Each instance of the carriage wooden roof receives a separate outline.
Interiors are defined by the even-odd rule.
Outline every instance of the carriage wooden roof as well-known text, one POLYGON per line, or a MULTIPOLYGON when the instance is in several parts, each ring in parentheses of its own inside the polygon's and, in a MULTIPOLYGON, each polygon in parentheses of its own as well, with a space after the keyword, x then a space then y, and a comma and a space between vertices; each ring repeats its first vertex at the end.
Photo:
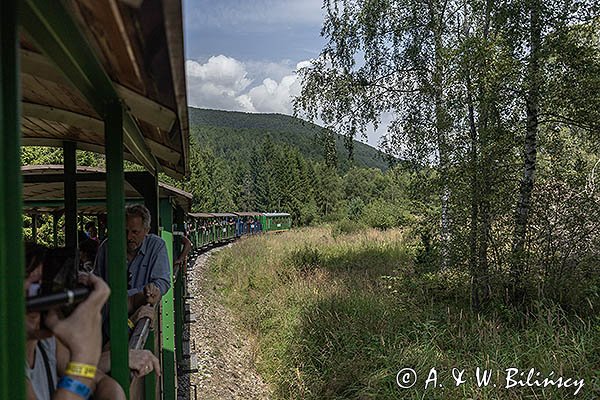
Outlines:
POLYGON ((213 216, 218 217, 235 217, 238 215, 231 213, 211 213, 213 216))
POLYGON ((63 141, 75 141, 79 149, 104 153, 104 109, 107 98, 124 103, 125 158, 142 164, 150 171, 163 171, 174 177, 180 177, 188 173, 187 159, 189 140, 184 64, 181 0, 66 0, 62 1, 24 0, 21 19, 20 53, 21 57, 22 135, 24 145, 39 145, 62 146, 63 141))
POLYGON ((188 215, 194 218, 210 218, 214 217, 214 215, 209 213, 188 213, 188 215))
POLYGON ((235 214, 239 216, 259 216, 263 215, 262 213, 258 212, 236 212, 235 214))
MULTIPOLYGON (((64 185, 62 179, 63 165, 39 165, 35 166, 25 166, 21 168, 24 180, 23 193, 25 201, 24 208, 27 213, 40 213, 60 211, 64 210, 64 185), (58 179, 47 179, 54 176, 58 179)), ((104 203, 106 198, 105 169, 93 167, 77 167, 77 196, 79 204, 78 211, 89 214, 106 212, 106 207, 104 203)), ((192 194, 159 181, 159 198, 170 198, 186 212, 191 208, 192 194)), ((126 201, 143 201, 143 197, 126 179, 124 183, 126 201)))

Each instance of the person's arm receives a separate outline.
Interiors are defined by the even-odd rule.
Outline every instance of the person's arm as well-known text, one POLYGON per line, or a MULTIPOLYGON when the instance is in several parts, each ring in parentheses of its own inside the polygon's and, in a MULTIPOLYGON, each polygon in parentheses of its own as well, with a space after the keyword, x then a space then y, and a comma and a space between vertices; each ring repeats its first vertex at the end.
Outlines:
MULTIPOLYGON (((71 315, 63 320, 59 319, 58 314, 52 310, 48 314, 45 320, 46 325, 64 346, 59 350, 57 346, 57 366, 62 372, 66 372, 65 363, 67 354, 69 358, 68 362, 78 363, 96 367, 100 357, 102 340, 101 329, 102 318, 101 310, 109 296, 110 290, 107 284, 99 278, 93 275, 79 277, 82 282, 93 289, 86 300, 77 306, 71 315)), ((93 393, 96 387, 94 378, 65 374, 58 384, 65 383, 70 379, 76 381, 77 385, 84 385, 93 393)), ((56 400, 82 399, 79 395, 59 386, 52 397, 56 400)))
MULTIPOLYGON (((154 371, 158 377, 161 374, 160 363, 154 354, 148 350, 137 350, 129 349, 129 367, 136 377, 141 377, 153 371, 154 371)), ((99 369, 105 373, 110 372, 110 350, 102 353, 98 366, 99 369)))
MULTIPOLYGON (((94 392, 94 400, 126 400, 125 393, 118 383, 113 379, 105 374, 110 368, 107 370, 102 367, 106 365, 104 364, 110 365, 110 352, 103 352, 97 366, 97 370, 95 378, 93 380, 96 388, 94 392), (105 353, 108 357, 104 357, 105 353)), ((59 377, 64 376, 70 357, 70 353, 67 347, 57 340, 56 354, 57 364, 57 373, 59 377)), ((73 377, 78 380, 82 379, 79 377, 73 377)))
POLYGON ((101 378, 98 380, 94 394, 94 400, 126 400, 126 397, 123 388, 111 377, 100 372, 101 378))
POLYGON ((175 262, 174 264, 176 265, 178 264, 182 264, 185 260, 192 248, 192 244, 190 240, 185 236, 182 236, 182 240, 184 245, 184 247, 181 253, 178 258, 175 262))
POLYGON ((161 295, 164 295, 170 288, 170 270, 169 260, 166 247, 166 243, 161 239, 160 245, 156 247, 156 252, 150 278, 150 283, 153 283, 160 291, 161 295))

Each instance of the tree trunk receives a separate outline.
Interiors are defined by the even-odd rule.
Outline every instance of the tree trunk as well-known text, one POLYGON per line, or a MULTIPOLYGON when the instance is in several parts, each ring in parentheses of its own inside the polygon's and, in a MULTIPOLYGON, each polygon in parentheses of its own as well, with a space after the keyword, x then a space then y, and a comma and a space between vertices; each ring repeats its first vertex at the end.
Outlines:
MULTIPOLYGON (((477 185, 477 196, 475 200, 477 204, 479 221, 472 235, 477 236, 473 240, 478 244, 472 250, 477 252, 471 257, 476 257, 475 263, 477 270, 477 281, 476 290, 480 304, 486 303, 490 296, 489 273, 488 255, 489 239, 491 232, 491 212, 490 208, 491 186, 491 164, 493 160, 489 146, 492 139, 490 129, 491 103, 489 99, 488 89, 480 88, 479 95, 480 101, 478 134, 475 138, 479 146, 479 154, 475 152, 475 156, 479 155, 478 169, 474 171, 473 179, 477 185)), ((483 39, 486 46, 489 40, 490 21, 494 0, 487 0, 486 5, 483 29, 483 39)), ((500 121, 499 115, 495 122, 495 127, 499 127, 500 121)), ((489 66, 485 64, 485 72, 489 66)), ((475 131, 475 126, 473 121, 473 131, 475 131)))
POLYGON ((444 103, 443 82, 444 71, 443 52, 443 42, 442 38, 443 32, 443 16, 445 12, 444 6, 440 5, 433 1, 429 1, 428 4, 430 16, 430 24, 433 36, 434 46, 434 69, 432 77, 433 93, 435 108, 435 129, 437 137, 437 142, 439 158, 439 167, 441 179, 441 194, 440 198, 441 202, 441 254, 440 265, 442 269, 446 268, 449 262, 450 223, 449 214, 449 208, 450 190, 448 181, 449 165, 448 133, 449 127, 449 116, 444 103))
POLYGON ((479 194, 478 169, 478 136, 475 121, 474 108, 472 96, 472 87, 470 73, 467 71, 467 103, 469 124, 470 152, 469 164, 471 177, 471 199, 470 228, 469 240, 470 244, 469 261, 469 265, 472 283, 471 286, 471 300, 472 308, 476 311, 480 309, 480 298, 479 294, 480 288, 480 284, 478 262, 478 231, 479 209, 480 198, 479 194))
POLYGON ((530 43, 531 49, 527 74, 526 114, 527 122, 524 146, 524 157, 523 174, 520 184, 520 192, 516 212, 512 254, 512 266, 511 270, 512 278, 512 298, 513 304, 518 305, 524 301, 523 278, 526 266, 525 245, 528 223, 531 207, 531 199, 534 183, 536 165, 538 126, 539 100, 540 68, 541 27, 539 11, 541 7, 540 0, 530 0, 530 43))

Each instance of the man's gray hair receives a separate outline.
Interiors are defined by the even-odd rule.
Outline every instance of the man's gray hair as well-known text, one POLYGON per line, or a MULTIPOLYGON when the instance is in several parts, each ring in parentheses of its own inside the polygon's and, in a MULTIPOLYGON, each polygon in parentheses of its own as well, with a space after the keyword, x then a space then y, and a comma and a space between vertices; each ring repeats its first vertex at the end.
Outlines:
POLYGON ((126 206, 126 218, 133 217, 141 217, 143 226, 147 229, 150 229, 151 220, 151 216, 149 211, 145 205, 137 204, 133 204, 135 205, 130 205, 126 206))

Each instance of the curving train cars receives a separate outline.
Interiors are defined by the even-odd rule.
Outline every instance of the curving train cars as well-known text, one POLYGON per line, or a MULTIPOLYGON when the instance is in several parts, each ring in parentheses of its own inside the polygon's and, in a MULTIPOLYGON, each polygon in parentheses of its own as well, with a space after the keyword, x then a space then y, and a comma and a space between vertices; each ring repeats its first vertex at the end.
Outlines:
POLYGON ((111 298, 108 308, 111 333, 111 375, 123 388, 128 399, 177 399, 177 375, 182 363, 184 343, 181 330, 184 313, 185 272, 173 263, 181 245, 181 234, 189 227, 190 240, 202 248, 243 236, 289 228, 285 216, 266 213, 200 213, 188 216, 191 195, 158 183, 159 172, 178 180, 189 173, 189 129, 185 80, 182 5, 180 0, 122 1, 116 3, 104 0, 90 1, 2 0, 0 4, 0 21, 3 45, 0 50, 0 129, 0 193, 4 194, 0 207, 0 294, 0 386, 0 399, 22 400, 26 398, 24 365, 25 359, 25 300, 23 294, 24 261, 22 251, 16 247, 23 242, 24 210, 31 218, 31 236, 35 239, 39 215, 51 214, 53 244, 76 249, 78 242, 78 220, 102 217, 108 231, 111 298), (145 203, 152 213, 151 231, 161 236, 167 244, 171 271, 171 288, 160 300, 155 331, 149 333, 145 346, 159 358, 162 372, 160 377, 150 375, 130 380, 129 351, 126 270, 125 203, 145 203), (47 167, 33 171, 21 170, 21 146, 49 146, 63 149, 63 168, 47 167), (104 154, 104 171, 84 170, 77 167, 77 149, 104 154), (144 166, 144 172, 125 172, 125 160, 144 166), (58 224, 64 220, 64 243, 59 238, 58 224))
POLYGON ((186 234, 195 246, 199 249, 225 243, 244 236, 259 234, 265 232, 281 232, 291 229, 291 215, 287 213, 236 212, 226 213, 202 213, 188 213, 188 219, 185 225, 186 234))

